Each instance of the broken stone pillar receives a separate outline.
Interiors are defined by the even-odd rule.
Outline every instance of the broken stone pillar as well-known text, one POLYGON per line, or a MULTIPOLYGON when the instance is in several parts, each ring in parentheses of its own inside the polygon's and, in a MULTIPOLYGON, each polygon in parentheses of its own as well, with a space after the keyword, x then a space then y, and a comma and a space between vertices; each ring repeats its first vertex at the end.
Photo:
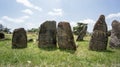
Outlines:
POLYGON ((27 46, 27 39, 26 30, 25 32, 24 28, 17 28, 19 29, 15 29, 13 33, 12 40, 12 48, 26 48, 27 46))
POLYGON ((73 35, 71 29, 70 24, 67 22, 60 22, 58 25, 58 30, 57 34, 58 38, 57 36, 58 40, 58 45, 60 49, 65 49, 76 50, 76 44, 75 44, 73 35))
POLYGON ((52 48, 57 47, 56 42, 56 21, 46 21, 42 24, 41 24, 39 32, 38 41, 38 47, 45 48, 43 47, 47 47, 50 48, 48 47, 52 48))
POLYGON ((87 25, 86 23, 83 27, 83 28, 79 34, 76 40, 77 41, 83 41, 84 36, 85 37, 87 30, 87 25))
POLYGON ((110 42, 109 43, 111 48, 120 48, 120 22, 116 20, 115 19, 112 23, 112 29, 110 38, 110 42))
POLYGON ((92 36, 91 37, 89 45, 89 49, 91 50, 100 51, 108 49, 107 48, 108 37, 107 32, 107 25, 105 21, 105 16, 103 15, 101 15, 97 21, 94 27, 92 36))
POLYGON ((4 39, 5 37, 4 33, 0 33, 0 39, 4 39))

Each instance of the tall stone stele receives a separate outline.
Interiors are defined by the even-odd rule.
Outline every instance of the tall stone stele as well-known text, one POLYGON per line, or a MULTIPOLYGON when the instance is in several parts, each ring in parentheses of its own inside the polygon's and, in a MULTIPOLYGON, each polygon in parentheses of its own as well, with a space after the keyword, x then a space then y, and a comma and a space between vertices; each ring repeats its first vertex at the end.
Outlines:
POLYGON ((109 43, 111 48, 120 48, 120 22, 116 20, 115 19, 112 23, 112 29, 109 43))
POLYGON ((73 34, 71 30, 70 24, 67 22, 60 22, 58 25, 57 34, 58 38, 57 36, 58 40, 58 45, 60 49, 67 49, 72 50, 76 50, 76 43, 75 45, 73 34))
POLYGON ((101 15, 94 26, 93 31, 93 33, 90 40, 89 44, 89 48, 90 50, 101 51, 108 49, 107 48, 108 37, 107 32, 107 25, 105 21, 105 16, 103 15, 101 15))
POLYGON ((15 29, 12 36, 12 46, 13 50, 15 48, 26 48, 27 46, 27 37, 26 32, 24 28, 17 28, 19 29, 15 29))
POLYGON ((46 21, 42 24, 41 25, 39 30, 38 43, 38 47, 41 48, 56 48, 57 47, 56 42, 56 31, 57 33, 56 28, 56 21, 46 21))

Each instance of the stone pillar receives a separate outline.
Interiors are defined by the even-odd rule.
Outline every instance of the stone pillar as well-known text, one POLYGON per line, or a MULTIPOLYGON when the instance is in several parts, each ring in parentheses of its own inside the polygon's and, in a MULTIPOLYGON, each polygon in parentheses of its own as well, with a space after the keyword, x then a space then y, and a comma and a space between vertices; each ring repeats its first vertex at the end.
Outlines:
POLYGON ((111 48, 120 48, 120 22, 116 20, 115 19, 112 23, 112 29, 110 38, 110 42, 109 43, 111 48))
POLYGON ((107 48, 108 37, 107 32, 107 25, 105 21, 105 16, 103 15, 101 15, 94 26, 93 31, 93 33, 90 40, 89 47, 90 50, 100 51, 108 49, 107 48))
POLYGON ((12 40, 12 48, 26 48, 27 46, 27 39, 26 30, 25 32, 24 28, 17 28, 19 29, 15 29, 13 33, 12 40))
POLYGON ((45 48, 47 47, 48 49, 49 47, 52 48, 57 47, 56 42, 56 21, 46 21, 42 24, 41 24, 39 32, 38 40, 39 42, 38 43, 38 47, 42 48, 46 47, 45 48))
POLYGON ((75 44, 73 35, 71 29, 70 24, 67 22, 60 22, 58 25, 58 30, 57 34, 58 38, 57 36, 58 40, 58 45, 60 49, 65 49, 76 50, 76 44, 75 44))

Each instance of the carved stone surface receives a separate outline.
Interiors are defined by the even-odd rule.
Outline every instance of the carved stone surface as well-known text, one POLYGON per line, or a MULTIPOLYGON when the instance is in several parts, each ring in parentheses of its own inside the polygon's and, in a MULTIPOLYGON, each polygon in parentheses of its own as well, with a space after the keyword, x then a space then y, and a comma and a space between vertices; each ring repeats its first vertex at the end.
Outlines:
POLYGON ((4 39, 5 37, 4 33, 0 33, 0 39, 4 39))
POLYGON ((47 47, 50 48, 48 47, 52 48, 57 47, 56 42, 56 21, 46 21, 42 24, 41 24, 38 38, 38 47, 45 48, 43 47, 47 47))
POLYGON ((120 48, 120 22, 116 20, 115 19, 112 23, 112 29, 110 38, 110 42, 109 43, 111 48, 120 48))
POLYGON ((90 40, 89 47, 90 50, 100 51, 108 49, 107 48, 108 37, 107 32, 107 25, 105 21, 105 16, 103 15, 101 15, 95 25, 93 31, 93 33, 90 40))
POLYGON ((58 35, 57 33, 58 39, 58 45, 60 49, 65 49, 76 50, 76 44, 75 44, 73 35, 71 29, 70 24, 67 22, 60 22, 58 25, 58 33, 57 31, 58 35))
POLYGON ((87 24, 83 26, 83 28, 79 34, 76 40, 77 41, 83 41, 84 36, 85 37, 87 30, 87 24))
POLYGON ((12 48, 26 48, 27 46, 27 39, 26 30, 25 32, 24 28, 17 28, 19 29, 15 29, 13 33, 12 40, 12 48))

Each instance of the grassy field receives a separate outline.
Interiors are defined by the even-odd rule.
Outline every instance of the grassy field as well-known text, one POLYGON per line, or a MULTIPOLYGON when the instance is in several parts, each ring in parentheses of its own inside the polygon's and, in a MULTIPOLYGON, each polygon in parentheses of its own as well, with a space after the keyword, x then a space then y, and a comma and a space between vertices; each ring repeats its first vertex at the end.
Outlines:
MULTIPOLYGON (((76 43, 78 46, 77 51, 73 52, 75 51, 65 50, 59 50, 58 48, 56 49, 41 49, 37 47, 37 43, 35 42, 30 42, 28 43, 28 47, 24 49, 11 49, 11 35, 7 35, 6 33, 6 38, 8 38, 8 40, 0 41, 0 67, 120 67, 120 49, 110 49, 109 46, 107 50, 103 52, 99 52, 93 51, 88 50, 88 46, 90 37, 85 37, 85 41, 80 42, 76 42, 76 43)), ((34 38, 34 40, 37 36, 34 34, 30 35, 27 36, 30 38, 34 38)))

